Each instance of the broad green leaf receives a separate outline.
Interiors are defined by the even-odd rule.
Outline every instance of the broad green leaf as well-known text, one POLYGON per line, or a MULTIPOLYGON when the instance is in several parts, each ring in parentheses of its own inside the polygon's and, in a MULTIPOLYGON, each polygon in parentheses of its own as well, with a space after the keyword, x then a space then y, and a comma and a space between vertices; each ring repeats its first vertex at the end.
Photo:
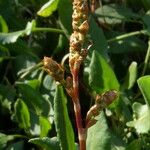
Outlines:
POLYGON ((33 54, 32 55, 34 54, 32 53, 34 49, 28 46, 28 41, 22 40, 23 39, 19 39, 14 43, 10 43, 5 46, 10 50, 10 52, 14 55, 20 55, 24 54, 22 55, 27 54, 31 54, 29 55, 33 54))
POLYGON ((125 150, 126 148, 125 149, 126 145, 125 143, 122 139, 122 138, 114 133, 111 133, 111 150, 125 150))
POLYGON ((14 111, 14 116, 16 119, 18 123, 20 128, 27 129, 29 129, 31 125, 30 122, 30 114, 27 106, 22 99, 17 99, 17 100, 14 105, 14 109, 15 113, 14 111))
POLYGON ((61 53, 59 52, 62 52, 68 43, 68 40, 67 39, 64 35, 60 34, 59 37, 57 46, 54 51, 52 55, 56 55, 61 53))
POLYGON ((35 136, 38 137, 39 137, 41 132, 39 120, 39 116, 36 114, 34 113, 36 112, 30 111, 30 119, 31 125, 30 130, 29 130, 31 135, 35 137, 35 136))
POLYGON ((32 53, 30 54, 23 54, 16 56, 15 60, 13 61, 14 65, 14 69, 13 67, 15 73, 18 75, 23 74, 21 73, 26 71, 26 73, 28 72, 30 68, 34 66, 39 62, 39 58, 35 55, 32 55, 32 53))
POLYGON ((149 130, 150 132, 150 120, 149 122, 150 118, 150 110, 148 106, 147 105, 143 105, 137 102, 134 103, 132 108, 135 116, 135 119, 134 120, 127 123, 127 126, 132 127, 134 127, 139 134, 141 133, 145 134, 143 133, 148 133, 149 130))
POLYGON ((92 88, 94 90, 98 93, 106 91, 112 89, 119 90, 119 84, 115 75, 112 69, 106 61, 98 52, 94 51, 92 55, 91 63, 90 63, 89 80, 89 84, 92 88))
POLYGON ((23 150, 24 148, 24 142, 22 141, 18 141, 20 142, 16 142, 14 143, 9 145, 6 149, 7 150, 23 150))
POLYGON ((5 113, 9 113, 13 110, 11 110, 11 106, 14 101, 15 95, 16 97, 16 92, 14 88, 9 85, 6 85, 0 84, 0 100, 1 112, 5 113))
POLYGON ((130 89, 133 87, 135 82, 136 82, 137 76, 137 63, 136 62, 132 62, 129 67, 128 70, 128 72, 124 83, 123 88, 130 89))
POLYGON ((42 6, 42 7, 37 13, 39 16, 46 17, 50 16, 53 12, 57 9, 59 0, 49 0, 47 3, 42 6))
POLYGON ((129 144, 126 149, 127 150, 141 150, 142 147, 141 142, 138 138, 137 140, 134 140, 130 143, 129 144))
POLYGON ((47 150, 60 150, 59 143, 58 139, 55 137, 51 138, 45 137, 41 138, 38 138, 30 139, 29 142, 37 145, 41 147, 46 149, 47 150))
POLYGON ((135 20, 135 18, 139 18, 139 16, 131 11, 132 10, 126 7, 114 4, 109 4, 111 5, 104 5, 103 7, 99 7, 96 11, 97 12, 95 12, 98 17, 99 15, 99 21, 103 23, 114 25, 117 24, 122 23, 123 20, 127 20, 132 19, 133 21, 133 17, 135 20))
POLYGON ((150 109, 150 87, 149 89, 150 85, 150 76, 144 76, 140 78, 139 78, 137 82, 138 82, 138 85, 146 102, 147 105, 150 109))
POLYGON ((7 145, 7 141, 8 142, 15 139, 15 136, 11 135, 6 135, 2 133, 0 133, 0 148, 1 150, 7 145))
POLYGON ((150 132, 150 120, 149 122, 150 116, 150 93, 149 89, 150 83, 150 76, 144 76, 140 78, 139 78, 137 82, 138 82, 138 85, 141 91, 146 103, 146 105, 143 105, 139 103, 135 102, 133 105, 133 111, 135 115, 136 119, 134 119, 134 120, 127 123, 128 126, 133 127, 135 128, 138 133, 148 133, 149 130, 150 132))
POLYGON ((86 146, 87 150, 111 150, 111 136, 109 132, 107 123, 105 118, 104 113, 101 113, 98 119, 97 123, 88 129, 87 137, 86 146))
POLYGON ((71 25, 72 21, 72 0, 61 0, 59 1, 58 10, 60 22, 60 24, 62 28, 66 34, 66 35, 69 39, 70 34, 71 36, 72 30, 72 23, 71 25), (67 10, 66 8, 67 6, 67 10))
POLYGON ((40 137, 44 137, 47 136, 48 133, 51 128, 51 124, 47 118, 42 116, 41 115, 39 119, 41 132, 40 135, 40 137))
POLYGON ((13 101, 16 95, 16 91, 15 90, 12 86, 8 85, 6 85, 0 84, 0 94, 5 100, 5 98, 11 101, 13 101), (8 93, 8 91, 9 91, 9 92, 8 93))
POLYGON ((43 108, 43 102, 46 100, 43 100, 43 98, 40 93, 35 90, 28 85, 26 84, 21 83, 17 83, 17 87, 18 87, 22 95, 25 102, 28 106, 29 108, 35 110, 38 115, 42 113, 44 111, 43 108))
POLYGON ((40 87, 40 81, 38 79, 34 79, 32 80, 28 80, 24 82, 34 89, 38 91, 40 87))
POLYGON ((60 142, 60 146, 62 150, 75 150, 75 147, 74 134, 70 120, 68 114, 67 110, 66 101, 67 101, 63 91, 63 87, 61 85, 57 85, 56 90, 55 96, 54 99, 54 114, 56 130, 58 138, 60 142))
POLYGON ((14 32, 6 33, 0 33, 0 44, 7 44, 16 42, 18 38, 22 36, 29 35, 31 32, 33 28, 34 26, 35 28, 35 21, 33 20, 32 22, 28 22, 26 28, 23 30, 18 31, 14 32))
POLYGON ((143 21, 146 29, 147 29, 147 31, 150 35, 150 9, 142 18, 143 21))
POLYGON ((105 56, 106 51, 108 44, 107 46, 107 42, 102 29, 99 27, 93 17, 91 15, 90 20, 89 24, 90 24, 89 34, 93 44, 94 45, 90 48, 96 50, 101 54, 105 56))
POLYGON ((0 14, 0 31, 4 33, 7 33, 8 31, 8 27, 6 22, 2 16, 0 14))
MULTIPOLYGON (((127 53, 139 52, 143 53, 142 52, 147 50, 147 46, 145 45, 144 41, 143 41, 137 37, 133 36, 134 37, 128 37, 128 38, 117 41, 109 42, 109 46, 108 51, 110 53, 118 54, 127 53)), ((125 33, 110 31, 106 33, 106 34, 108 38, 109 39, 119 36, 123 34, 125 34, 125 33)))

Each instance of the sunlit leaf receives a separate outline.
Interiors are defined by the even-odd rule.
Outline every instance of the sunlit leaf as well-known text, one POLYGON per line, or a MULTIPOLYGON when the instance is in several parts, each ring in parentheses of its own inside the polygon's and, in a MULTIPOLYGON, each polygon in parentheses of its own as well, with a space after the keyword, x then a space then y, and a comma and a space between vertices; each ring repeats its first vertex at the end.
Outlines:
POLYGON ((40 116, 39 120, 40 124, 41 134, 40 132, 40 137, 44 137, 47 136, 48 133, 51 128, 51 125, 49 121, 46 117, 40 116))
POLYGON ((0 14, 0 31, 4 33, 7 33, 8 31, 8 27, 6 22, 2 16, 0 14))
POLYGON ((93 89, 94 90, 98 92, 99 93, 103 91, 106 91, 112 89, 118 90, 119 88, 119 84, 115 75, 112 69, 106 61, 98 52, 94 51, 92 55, 92 57, 90 65, 89 80, 89 84, 93 89))
POLYGON ((138 82, 138 85, 142 93, 146 103, 148 106, 149 108, 150 106, 150 87, 149 89, 150 85, 150 76, 144 76, 140 78, 139 78, 137 82, 138 82))
POLYGON ((135 128, 138 133, 148 133, 150 130, 150 120, 149 122, 150 118, 150 88, 149 90, 150 84, 150 76, 144 76, 138 79, 138 85, 141 91, 146 103, 147 104, 143 105, 137 102, 134 103, 132 109, 133 107, 133 113, 134 111, 135 118, 134 120, 127 123, 128 126, 133 127, 135 128))
POLYGON ((20 127, 21 128, 25 129, 29 129, 30 125, 31 127, 30 120, 30 115, 27 105, 22 101, 24 100, 18 99, 15 103, 14 108, 15 112, 14 115, 20 127))
POLYGON ((57 8, 59 0, 49 0, 47 3, 42 6, 42 7, 37 13, 39 16, 46 17, 50 16, 57 8))
POLYGON ((45 137, 41 138, 38 138, 30 139, 29 142, 37 145, 41 147, 46 149, 47 150, 60 150, 59 143, 58 139, 55 137, 51 138, 45 137))
POLYGON ((60 146, 62 150, 75 150, 75 147, 74 134, 70 120, 68 114, 67 110, 66 101, 67 101, 65 96, 63 92, 63 87, 61 85, 57 85, 56 90, 55 96, 54 99, 54 113, 56 130, 58 138, 60 142, 60 146))
POLYGON ((138 133, 148 133, 149 130, 150 132, 150 120, 149 122, 150 118, 150 110, 148 106, 147 105, 143 105, 137 102, 134 103, 132 109, 133 107, 133 113, 134 111, 135 118, 134 120, 127 123, 127 126, 132 127, 134 127, 138 133))
POLYGON ((134 18, 135 20, 135 18, 139 18, 139 16, 131 11, 132 10, 126 7, 115 4, 111 4, 109 5, 104 5, 103 7, 99 7, 96 11, 97 12, 95 12, 98 17, 99 15, 99 21, 105 24, 105 23, 108 24, 114 25, 117 24, 122 23, 123 20, 126 20, 134 18))
POLYGON ((0 43, 3 44, 7 44, 16 42, 18 38, 22 36, 29 35, 30 34, 32 30, 35 25, 35 21, 31 21, 33 22, 28 22, 28 23, 25 29, 23 30, 18 31, 14 32, 6 33, 0 33, 0 43))
POLYGON ((86 146, 87 150, 111 150, 111 136, 108 130, 108 126, 105 118, 104 113, 101 113, 98 119, 97 123, 88 129, 87 139, 87 143, 86 146))
POLYGON ((136 62, 132 62, 129 67, 128 70, 128 72, 124 83, 123 87, 127 89, 131 89, 136 81, 137 77, 137 63, 136 62))
POLYGON ((5 145, 6 147, 7 142, 8 142, 15 139, 15 136, 11 135, 7 135, 2 133, 0 133, 0 149, 4 149, 5 145))

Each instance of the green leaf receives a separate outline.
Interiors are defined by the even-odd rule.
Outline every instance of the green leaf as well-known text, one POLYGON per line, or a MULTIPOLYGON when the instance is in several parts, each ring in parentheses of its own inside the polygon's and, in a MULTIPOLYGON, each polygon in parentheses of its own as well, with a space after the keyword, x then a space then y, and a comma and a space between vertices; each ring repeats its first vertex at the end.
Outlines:
POLYGON ((146 29, 149 35, 150 35, 150 10, 146 12, 146 13, 142 18, 143 21, 146 29))
POLYGON ((142 3, 145 9, 148 10, 150 9, 150 1, 148 0, 141 0, 142 3))
POLYGON ((2 16, 0 14, 0 31, 4 33, 7 33, 8 32, 8 28, 7 24, 2 16))
POLYGON ((40 135, 40 137, 44 137, 47 136, 48 133, 51 128, 51 124, 47 118, 42 116, 41 115, 39 119, 41 132, 40 135))
POLYGON ((132 10, 126 7, 115 4, 111 4, 109 5, 104 5, 103 7, 99 7, 96 11, 97 12, 95 12, 98 17, 99 15, 99 21, 105 24, 115 25, 116 24, 122 23, 123 19, 125 22, 127 19, 127 21, 132 19, 133 22, 133 19, 138 18, 139 18, 139 16, 131 11, 132 10))
POLYGON ((37 13, 39 16, 46 17, 50 16, 53 12, 57 9, 59 0, 49 0, 47 3, 42 6, 42 7, 37 13))
POLYGON ((6 150, 23 150, 24 148, 24 142, 22 141, 18 141, 20 142, 16 142, 14 143, 9 145, 6 150))
POLYGON ((115 134, 116 133, 111 133, 111 150, 125 150, 126 145, 125 144, 125 143, 120 136, 115 134))
POLYGON ((134 140, 130 143, 129 144, 126 149, 127 150, 141 150, 142 147, 141 142, 138 138, 137 140, 134 140))
POLYGON ((40 81, 38 79, 34 79, 32 80, 28 80, 24 82, 27 83, 29 86, 38 91, 40 87, 40 81))
POLYGON ((56 90, 55 96, 54 99, 54 114, 56 130, 60 144, 62 150, 75 150, 75 147, 74 134, 70 120, 68 114, 67 110, 66 101, 67 101, 63 91, 63 87, 61 85, 57 85, 56 90))
POLYGON ((131 89, 134 85, 135 81, 136 83, 137 75, 137 63, 136 62, 132 62, 129 67, 128 70, 128 72, 124 83, 123 88, 127 89, 131 89))
POLYGON ((150 118, 150 92, 149 88, 150 84, 150 76, 144 76, 140 78, 139 78, 137 82, 138 82, 138 85, 141 91, 146 103, 146 105, 143 105, 137 102, 134 103, 132 109, 133 107, 133 111, 135 115, 136 119, 133 120, 135 121, 131 121, 127 123, 128 126, 133 127, 135 128, 138 133, 148 133, 149 130, 150 132, 150 122, 148 121, 150 118))
POLYGON ((56 137, 51 138, 45 137, 41 138, 38 138, 30 139, 29 142, 37 145, 43 147, 41 148, 45 148, 47 150, 60 150, 59 143, 59 142, 56 137))
POLYGON ((16 92, 14 88, 9 85, 6 85, 0 84, 0 100, 1 112, 5 113, 9 113, 13 110, 11 110, 11 106, 14 101, 15 95, 16 97, 16 92))
POLYGON ((35 28, 35 21, 33 20, 32 22, 28 22, 26 28, 26 29, 14 32, 8 33, 0 33, 0 44, 7 44, 16 42, 18 38, 22 36, 29 35, 31 32, 33 28, 34 26, 35 28))
POLYGON ((97 123, 88 129, 87 138, 86 146, 87 150, 111 150, 111 136, 108 130, 108 126, 105 118, 104 113, 101 113, 98 119, 97 123))
POLYGON ((39 92, 38 92, 28 85, 23 83, 18 83, 16 84, 20 91, 26 104, 27 104, 29 108, 35 110, 37 115, 41 114, 44 110, 42 109, 43 107, 42 101, 43 102, 46 100, 43 100, 43 98, 39 92))
POLYGON ((16 91, 15 90, 12 86, 8 85, 6 85, 0 84, 0 94, 5 100, 5 98, 11 101, 13 101, 16 95, 16 91), (9 91, 9 92, 8 93, 8 91, 9 91))
POLYGON ((108 44, 107 46, 107 42, 102 29, 99 27, 93 17, 91 15, 90 19, 90 23, 89 21, 90 27, 89 32, 91 40, 92 40, 93 46, 90 48, 96 50, 101 54, 105 56, 105 52, 107 48, 108 44))
POLYGON ((10 55, 8 49, 5 47, 1 45, 0 46, 0 63, 4 61, 2 60, 8 59, 10 55))
POLYGON ((132 127, 134 127, 139 134, 141 133, 145 134, 143 133, 148 133, 149 130, 150 132, 150 120, 149 122, 150 118, 150 110, 148 106, 147 105, 143 105, 137 102, 135 102, 132 107, 135 117, 135 119, 134 120, 127 123, 127 126, 132 127))
POLYGON ((39 137, 41 132, 40 127, 39 120, 39 116, 36 114, 34 113, 36 112, 30 111, 30 119, 31 125, 30 130, 30 134, 35 137, 36 136, 37 137, 38 136, 39 137))
POLYGON ((25 129, 29 129, 31 125, 30 122, 30 115, 27 105, 22 101, 24 100, 18 99, 17 100, 15 104, 14 103, 14 108, 15 112, 14 115, 20 127, 21 128, 25 129))
POLYGON ((150 87, 149 89, 150 85, 150 76, 144 76, 140 78, 139 78, 137 82, 138 82, 138 85, 146 102, 147 105, 150 109, 150 87))
MULTIPOLYGON (((119 54, 126 53, 141 52, 141 53, 146 50, 147 50, 147 46, 145 45, 144 41, 143 41, 140 39, 134 36, 135 37, 129 37, 125 39, 117 41, 116 41, 109 43, 109 45, 108 52, 110 53, 119 54)), ((109 36, 109 39, 114 38, 112 37, 118 36, 123 34, 125 33, 118 33, 111 31, 106 34, 109 36)))
POLYGON ((71 36, 72 30, 72 23, 71 25, 72 21, 72 0, 61 0, 59 1, 58 10, 59 16, 61 28, 63 29, 66 34, 66 35, 69 39, 70 34, 71 36), (67 6, 67 10, 66 8, 67 6))
POLYGON ((90 62, 89 80, 89 84, 92 88, 94 90, 98 93, 106 91, 112 89, 114 89, 118 91, 119 89, 119 84, 115 75, 112 69, 106 61, 98 52, 94 51, 92 55, 91 64, 90 62))
POLYGON ((7 142, 8 142, 15 139, 15 136, 11 135, 6 135, 2 133, 0 133, 0 148, 1 150, 6 146, 7 142))
POLYGON ((14 69, 13 67, 15 73, 18 75, 22 73, 23 71, 27 73, 31 67, 35 66, 37 62, 38 63, 39 62, 39 58, 35 55, 31 53, 29 54, 23 53, 25 54, 17 55, 16 57, 14 61, 13 60, 14 65, 14 69))

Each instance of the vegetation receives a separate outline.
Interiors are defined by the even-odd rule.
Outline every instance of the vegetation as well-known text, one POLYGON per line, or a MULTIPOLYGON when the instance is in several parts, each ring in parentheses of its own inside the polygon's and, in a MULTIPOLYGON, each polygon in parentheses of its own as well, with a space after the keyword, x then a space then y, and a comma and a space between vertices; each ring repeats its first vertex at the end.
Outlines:
POLYGON ((53 150, 150 150, 150 106, 150 63, 149 59, 150 55, 150 0, 102 0, 98 1, 90 0, 86 1, 76 0, 40 0, 36 2, 35 0, 1 0, 0 3, 0 100, 0 149, 11 150, 36 150, 40 149, 53 150))

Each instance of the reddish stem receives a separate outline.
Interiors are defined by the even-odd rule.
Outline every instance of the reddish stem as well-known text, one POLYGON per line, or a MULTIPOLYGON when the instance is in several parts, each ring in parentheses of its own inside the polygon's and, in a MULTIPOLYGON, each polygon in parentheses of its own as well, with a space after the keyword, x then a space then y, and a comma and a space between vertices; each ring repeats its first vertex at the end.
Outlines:
POLYGON ((79 70, 77 69, 73 69, 72 73, 73 79, 73 87, 74 93, 72 98, 73 100, 75 114, 77 127, 78 132, 78 136, 79 142, 80 150, 86 150, 86 131, 83 127, 82 120, 81 112, 81 108, 79 98, 79 90, 78 85, 79 83, 78 78, 78 74, 79 70))

